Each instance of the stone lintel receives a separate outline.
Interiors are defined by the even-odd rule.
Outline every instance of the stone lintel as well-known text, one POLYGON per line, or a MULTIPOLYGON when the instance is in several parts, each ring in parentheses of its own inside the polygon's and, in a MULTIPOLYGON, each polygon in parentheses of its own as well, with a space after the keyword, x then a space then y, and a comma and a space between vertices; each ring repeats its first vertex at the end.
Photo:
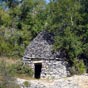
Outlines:
POLYGON ((36 63, 42 63, 44 61, 41 60, 39 61, 33 61, 34 65, 36 63))

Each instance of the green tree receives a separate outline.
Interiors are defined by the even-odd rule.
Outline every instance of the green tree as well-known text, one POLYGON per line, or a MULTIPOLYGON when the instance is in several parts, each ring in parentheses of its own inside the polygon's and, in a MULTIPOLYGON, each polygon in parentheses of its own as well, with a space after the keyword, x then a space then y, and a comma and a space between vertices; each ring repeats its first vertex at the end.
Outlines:
POLYGON ((4 0, 4 3, 6 4, 1 3, 2 5, 0 16, 1 19, 0 24, 1 25, 0 30, 1 37, 2 41, 0 39, 0 43, 1 42, 3 41, 3 43, 1 43, 0 49, 0 52, 3 57, 4 55, 5 53, 5 56, 23 56, 24 50, 25 48, 30 42, 38 33, 44 29, 45 22, 46 18, 45 14, 44 10, 45 12, 45 6, 46 4, 44 0, 40 1, 41 0, 22 0, 21 2, 18 0, 4 0), (3 6, 5 7, 7 8, 3 8, 3 6))
MULTIPOLYGON (((53 1, 51 0, 50 5, 50 11, 51 15, 50 13, 51 20, 50 18, 51 24, 49 28, 49 31, 53 31, 55 35, 55 37, 54 50, 63 49, 65 50, 68 57, 67 61, 68 60, 69 62, 69 60, 74 64, 71 64, 71 65, 76 67, 75 70, 75 72, 77 67, 78 69, 79 67, 79 65, 75 66, 77 63, 75 62, 75 58, 78 59, 79 59, 79 55, 83 52, 83 47, 82 49, 83 45, 82 38, 83 35, 81 35, 83 32, 83 25, 80 23, 84 20, 83 19, 82 15, 80 11, 82 8, 82 6, 80 2, 75 0, 55 0, 53 1)), ((80 69, 79 73, 81 73, 81 66, 80 69)))

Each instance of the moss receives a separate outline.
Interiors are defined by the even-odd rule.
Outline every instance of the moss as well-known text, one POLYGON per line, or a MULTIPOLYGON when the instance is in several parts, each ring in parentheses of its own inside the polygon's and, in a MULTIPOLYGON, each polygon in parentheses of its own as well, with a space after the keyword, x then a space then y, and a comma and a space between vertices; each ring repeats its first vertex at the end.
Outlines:
POLYGON ((30 87, 31 84, 27 81, 26 81, 23 83, 25 87, 30 87))

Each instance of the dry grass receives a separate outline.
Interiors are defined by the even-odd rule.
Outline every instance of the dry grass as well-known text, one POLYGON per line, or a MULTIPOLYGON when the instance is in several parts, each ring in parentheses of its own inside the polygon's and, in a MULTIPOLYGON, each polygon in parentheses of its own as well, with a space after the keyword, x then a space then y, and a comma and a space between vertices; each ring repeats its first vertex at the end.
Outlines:
MULTIPOLYGON (((22 60, 19 58, 10 58, 4 57, 0 57, 0 63, 3 59, 5 61, 7 66, 14 64, 15 64, 20 61, 22 60)), ((31 77, 24 74, 16 74, 15 77, 18 78, 29 80, 33 79, 35 79, 31 77)), ((0 78, 1 78, 1 77, 0 76, 0 78)))
POLYGON ((6 63, 6 64, 11 65, 9 64, 14 64, 18 61, 20 61, 20 59, 12 58, 4 57, 0 57, 0 61, 4 60, 6 63))
MULTIPOLYGON (((88 88, 88 76, 82 75, 78 76, 66 77, 66 79, 71 79, 75 81, 80 87, 81 88, 88 88)), ((10 64, 14 64, 18 61, 20 61, 20 59, 13 58, 1 57, 0 56, 0 61, 4 59, 6 62, 6 63, 10 65, 10 64)), ((20 75, 15 76, 18 78, 29 80, 37 80, 35 79, 30 77, 23 74, 22 76, 22 74, 20 75)), ((39 80, 44 82, 45 83, 49 83, 52 82, 50 83, 54 82, 47 79, 39 79, 39 80)), ((0 81, 2 78, 3 77, 0 77, 0 81)))
POLYGON ((19 78, 27 80, 36 80, 32 77, 28 76, 24 74, 19 75, 21 74, 19 74, 15 76, 17 77, 15 78, 19 78))

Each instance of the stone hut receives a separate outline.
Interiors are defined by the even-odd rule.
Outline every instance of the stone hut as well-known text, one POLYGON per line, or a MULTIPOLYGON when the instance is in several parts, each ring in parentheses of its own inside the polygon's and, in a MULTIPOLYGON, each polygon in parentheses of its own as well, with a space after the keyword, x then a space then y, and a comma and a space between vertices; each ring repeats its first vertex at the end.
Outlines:
POLYGON ((32 68, 34 71, 34 77, 37 78, 50 78, 48 77, 52 78, 56 78, 65 77, 67 76, 67 70, 66 65, 67 67, 66 60, 65 62, 64 57, 61 57, 61 55, 60 51, 56 52, 53 52, 54 34, 53 36, 53 34, 46 31, 42 31, 44 32, 40 32, 37 36, 27 47, 24 54, 23 59, 24 63, 28 63, 32 68))

